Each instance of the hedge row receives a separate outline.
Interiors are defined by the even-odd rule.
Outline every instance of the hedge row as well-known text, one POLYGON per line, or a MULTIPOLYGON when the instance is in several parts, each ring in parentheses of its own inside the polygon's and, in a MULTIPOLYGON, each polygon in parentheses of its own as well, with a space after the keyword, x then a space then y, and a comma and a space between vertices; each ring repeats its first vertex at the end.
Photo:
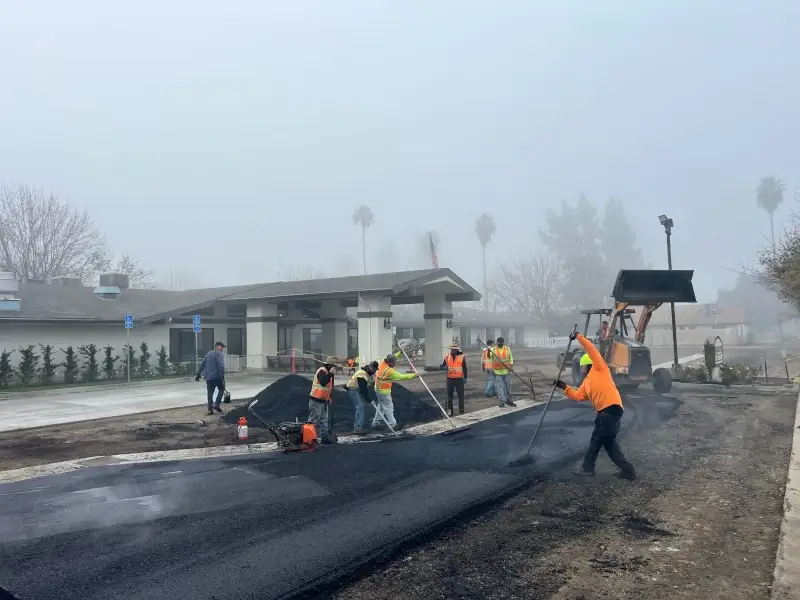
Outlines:
POLYGON ((113 346, 106 346, 101 348, 93 344, 78 346, 77 351, 71 346, 61 350, 65 359, 61 362, 55 362, 53 355, 55 347, 51 345, 37 345, 31 345, 13 350, 0 352, 0 388, 8 388, 15 385, 30 386, 34 385, 43 386, 62 383, 69 384, 119 379, 128 380, 128 357, 130 353, 131 378, 162 377, 175 374, 188 374, 194 371, 194 363, 171 363, 168 359, 168 353, 164 345, 155 353, 155 366, 150 362, 153 357, 146 343, 142 342, 138 349, 125 345, 121 356, 115 354, 113 346), (20 358, 16 367, 12 367, 11 358, 15 352, 19 352, 20 358), (58 370, 63 370, 59 377, 58 370))

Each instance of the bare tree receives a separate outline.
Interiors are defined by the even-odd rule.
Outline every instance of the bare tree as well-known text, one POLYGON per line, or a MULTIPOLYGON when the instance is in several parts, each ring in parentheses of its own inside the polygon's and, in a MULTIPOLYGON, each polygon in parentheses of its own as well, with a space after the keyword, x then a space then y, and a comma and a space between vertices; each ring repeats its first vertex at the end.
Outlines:
POLYGON ((119 273, 128 275, 130 288, 135 289, 152 289, 155 287, 153 270, 141 267, 139 261, 130 254, 123 252, 117 260, 113 262, 110 258, 105 258, 99 262, 97 268, 100 273, 119 273))
POLYGON ((197 280, 189 269, 181 268, 172 268, 161 274, 157 279, 156 287, 160 289, 175 291, 184 291, 204 287, 198 283, 197 280))
POLYGON ((310 280, 319 278, 319 274, 316 268, 312 266, 305 265, 285 268, 279 268, 278 272, 279 280, 284 281, 297 281, 310 280))
POLYGON ((86 283, 92 280, 105 259, 105 247, 103 237, 86 211, 68 205, 52 194, 20 185, 15 187, 2 185, 0 189, 0 266, 22 280, 39 279, 47 281, 56 276, 80 276, 86 283))
POLYGON ((555 305, 559 298, 559 290, 561 282, 561 269, 556 258, 547 254, 538 254, 527 258, 515 261, 510 268, 502 268, 500 276, 495 279, 493 294, 502 308, 513 312, 524 313, 531 318, 547 322, 555 305))

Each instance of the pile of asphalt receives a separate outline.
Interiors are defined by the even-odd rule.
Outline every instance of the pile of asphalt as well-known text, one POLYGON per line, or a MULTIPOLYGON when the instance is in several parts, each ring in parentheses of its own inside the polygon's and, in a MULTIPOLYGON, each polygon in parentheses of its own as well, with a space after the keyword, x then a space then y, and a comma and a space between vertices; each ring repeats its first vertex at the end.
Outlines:
MULTIPOLYGON (((297 420, 303 423, 308 417, 308 409, 312 380, 300 375, 286 375, 255 395, 258 401, 253 410, 267 423, 277 423, 297 420)), ((441 412, 432 400, 410 391, 395 383, 392 390, 395 417, 398 423, 404 426, 432 421, 442 417, 441 412)), ((355 407, 349 395, 341 386, 350 379, 346 376, 338 375, 335 380, 331 410, 331 421, 335 432, 340 434, 354 430, 355 407)), ((262 423, 250 413, 246 404, 224 413, 223 420, 232 424, 236 424, 241 416, 247 417, 248 426, 263 427, 262 423)), ((375 413, 373 406, 366 406, 367 423, 371 423, 375 413)), ((374 390, 370 390, 371 398, 375 401, 374 390)))

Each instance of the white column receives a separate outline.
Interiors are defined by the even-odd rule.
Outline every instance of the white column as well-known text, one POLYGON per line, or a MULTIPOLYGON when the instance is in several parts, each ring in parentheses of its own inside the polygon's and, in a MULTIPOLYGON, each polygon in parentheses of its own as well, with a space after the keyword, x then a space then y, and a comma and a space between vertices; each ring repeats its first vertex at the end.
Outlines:
POLYGON ((343 359, 347 358, 348 341, 347 336, 348 322, 346 308, 341 306, 340 301, 337 300, 333 301, 323 301, 320 312, 322 335, 322 347, 323 353, 343 359))
POLYGON ((452 308, 452 303, 446 300, 444 294, 431 294, 424 297, 425 346, 425 368, 435 369, 440 366, 454 335, 454 330, 447 327, 447 321, 453 317, 452 308))
POLYGON ((254 370, 267 368, 267 362, 264 356, 276 356, 278 337, 277 333, 278 321, 278 309, 277 304, 271 304, 264 301, 248 301, 246 309, 246 319, 248 354, 247 367, 254 370))
POLYGON ((392 314, 390 297, 379 294, 361 294, 359 298, 357 315, 358 319, 358 343, 359 359, 362 364, 385 357, 393 350, 392 343, 392 334, 391 327, 387 329, 384 325, 385 319, 391 319, 392 314))

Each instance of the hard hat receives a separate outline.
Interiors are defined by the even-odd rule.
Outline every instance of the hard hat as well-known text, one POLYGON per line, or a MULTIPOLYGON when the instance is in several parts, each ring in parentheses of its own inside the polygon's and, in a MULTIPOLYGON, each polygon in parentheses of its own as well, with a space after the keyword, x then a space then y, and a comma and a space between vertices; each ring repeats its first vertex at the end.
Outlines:
POLYGON ((323 364, 329 364, 333 365, 337 363, 339 359, 337 357, 333 356, 327 356, 326 358, 326 362, 323 364))
POLYGON ((592 365, 594 363, 589 355, 590 354, 583 354, 580 359, 580 366, 592 365))
POLYGON ((454 350, 460 350, 460 347, 455 343, 451 343, 449 347, 449 349, 454 350))

